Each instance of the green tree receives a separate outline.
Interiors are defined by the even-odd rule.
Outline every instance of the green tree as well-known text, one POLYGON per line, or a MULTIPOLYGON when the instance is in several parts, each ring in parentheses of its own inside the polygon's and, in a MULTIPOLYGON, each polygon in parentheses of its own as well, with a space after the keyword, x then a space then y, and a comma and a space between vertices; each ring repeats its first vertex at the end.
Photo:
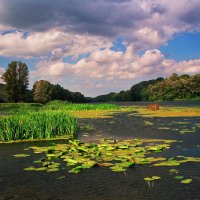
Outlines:
POLYGON ((28 78, 29 73, 28 68, 26 64, 21 62, 14 61, 9 64, 7 69, 5 73, 1 77, 6 84, 5 88, 8 96, 8 101, 13 102, 25 101, 25 98, 28 86, 29 83, 28 78))
POLYGON ((33 93, 34 101, 41 103, 46 103, 52 100, 52 87, 53 87, 51 83, 45 80, 38 80, 40 81, 36 81, 33 86, 33 91, 32 91, 33 93))

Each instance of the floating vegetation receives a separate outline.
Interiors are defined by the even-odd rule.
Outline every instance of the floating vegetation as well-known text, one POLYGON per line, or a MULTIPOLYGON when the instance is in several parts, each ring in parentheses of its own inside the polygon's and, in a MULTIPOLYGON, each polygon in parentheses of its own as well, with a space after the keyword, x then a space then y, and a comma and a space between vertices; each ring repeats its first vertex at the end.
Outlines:
MULTIPOLYGON (((183 163, 192 162, 200 162, 200 158, 196 157, 182 157, 182 159, 178 159, 176 160, 175 158, 171 158, 166 161, 154 164, 153 166, 178 166, 183 163)), ((180 156, 177 158, 181 158, 180 156)))
POLYGON ((185 178, 182 176, 175 176, 174 178, 179 180, 185 178))
POLYGON ((15 154, 17 155, 12 155, 16 158, 20 158, 29 157, 31 155, 27 154, 15 154))
POLYGON ((192 123, 190 122, 174 122, 177 124, 186 125, 192 123))
POLYGON ((175 174, 179 173, 179 170, 175 169, 170 169, 169 172, 175 174))
POLYGON ((153 124, 153 122, 145 120, 144 123, 145 125, 152 126, 153 124))
POLYGON ((194 130, 183 129, 179 132, 182 134, 193 133, 197 131, 193 129, 194 130))
POLYGON ((85 124, 83 125, 79 125, 80 130, 86 130, 91 131, 89 130, 94 130, 94 126, 89 124, 85 124))
POLYGON ((160 127, 157 129, 162 130, 169 130, 171 128, 167 127, 160 127))
POLYGON ((186 184, 190 184, 192 181, 192 179, 185 179, 181 181, 181 183, 186 184))
POLYGON ((157 180, 161 179, 161 177, 159 176, 154 176, 150 177, 145 177, 144 179, 147 183, 150 188, 153 187, 154 187, 154 181, 157 180))
POLYGON ((158 157, 155 153, 155 157, 152 156, 152 152, 157 153, 165 150, 169 148, 171 143, 176 142, 173 140, 158 140, 154 139, 134 140, 130 140, 118 141, 116 140, 100 139, 97 144, 89 143, 82 143, 78 140, 70 140, 65 144, 56 144, 52 146, 46 147, 37 147, 39 146, 28 147, 36 153, 45 153, 46 156, 40 160, 36 160, 31 167, 24 169, 31 171, 41 171, 54 172, 59 170, 62 168, 59 161, 60 160, 62 164, 64 161, 69 169, 69 173, 78 173, 83 170, 98 166, 101 167, 106 167, 110 168, 113 172, 123 172, 132 167, 136 165, 141 165, 160 162, 167 160, 162 157, 158 157))
POLYGON ((158 176, 151 176, 153 177, 148 177, 144 178, 144 180, 149 181, 158 180, 162 178, 158 176))
POLYGON ((137 115, 141 116, 141 115, 145 117, 191 117, 200 116, 200 108, 198 107, 160 107, 160 109, 155 111, 150 110, 145 107, 139 106, 130 106, 122 109, 125 111, 134 112, 133 116, 134 115, 137 116, 137 115))

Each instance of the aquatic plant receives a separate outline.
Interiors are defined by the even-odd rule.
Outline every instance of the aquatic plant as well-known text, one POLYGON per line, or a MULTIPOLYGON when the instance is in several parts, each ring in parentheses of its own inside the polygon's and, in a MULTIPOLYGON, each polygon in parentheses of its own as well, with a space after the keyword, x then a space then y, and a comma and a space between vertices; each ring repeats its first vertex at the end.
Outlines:
POLYGON ((162 178, 159 176, 154 176, 150 177, 145 177, 144 179, 147 183, 150 188, 153 187, 154 187, 154 182, 155 180, 159 180, 162 178))
POLYGON ((60 102, 54 101, 56 102, 50 102, 43 106, 42 110, 68 110, 72 111, 81 110, 118 110, 120 107, 114 104, 78 104, 66 102, 58 101, 60 102))
MULTIPOLYGON (((46 171, 47 171, 54 166, 57 170, 59 168, 58 163, 55 167, 55 162, 58 162, 60 158, 60 160, 66 162, 70 173, 78 173, 85 169, 88 169, 95 166, 105 167, 109 167, 113 172, 123 172, 132 167, 136 165, 141 165, 148 164, 160 161, 164 161, 167 159, 160 157, 152 157, 152 155, 148 157, 148 154, 157 153, 164 150, 168 148, 173 141, 169 140, 133 140, 129 140, 119 141, 115 140, 101 139, 97 144, 89 143, 82 143, 78 140, 70 140, 65 144, 57 144, 53 146, 45 147, 40 147, 34 146, 29 148, 34 150, 34 153, 45 153, 47 157, 45 157, 39 161, 36 161, 37 165, 39 162, 41 166, 39 168, 46 166, 46 171), (152 142, 155 144, 152 147, 152 142)), ((32 165, 31 168, 27 168, 24 170, 37 170, 38 167, 32 165)))
POLYGON ((73 117, 61 112, 49 111, 45 112, 35 112, 13 115, 15 116, 6 116, 0 117, 0 140, 6 141, 13 140, 36 139, 53 138, 57 136, 61 136, 65 135, 74 136, 76 133, 78 127, 76 119, 73 117))

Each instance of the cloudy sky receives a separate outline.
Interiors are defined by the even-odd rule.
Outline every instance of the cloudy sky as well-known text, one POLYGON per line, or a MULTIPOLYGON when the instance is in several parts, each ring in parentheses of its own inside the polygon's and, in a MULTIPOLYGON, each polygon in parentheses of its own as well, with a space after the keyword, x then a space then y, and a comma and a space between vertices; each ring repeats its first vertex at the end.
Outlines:
POLYGON ((200 0, 85 0, 0 0, 0 74, 3 73, 10 61, 14 60, 26 62, 30 71, 30 88, 35 80, 44 79, 48 80, 53 83, 57 83, 73 91, 79 91, 83 93, 87 96, 94 96, 114 91, 119 91, 123 89, 129 89, 133 84, 142 80, 146 80, 160 76, 165 77, 174 72, 180 74, 186 73, 191 74, 200 73, 200 0))

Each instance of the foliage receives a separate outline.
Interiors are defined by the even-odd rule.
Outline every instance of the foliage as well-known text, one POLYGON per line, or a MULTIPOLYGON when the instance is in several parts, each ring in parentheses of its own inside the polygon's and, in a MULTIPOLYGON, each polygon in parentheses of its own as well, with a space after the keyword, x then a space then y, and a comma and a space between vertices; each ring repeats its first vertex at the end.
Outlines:
POLYGON ((33 111, 38 111, 42 106, 42 104, 32 103, 4 103, 0 104, 0 112, 2 112, 6 114, 11 114, 24 113, 32 111, 35 112, 33 111))
POLYGON ((121 91, 118 93, 110 93, 106 95, 101 95, 94 98, 93 100, 98 102, 115 101, 143 101, 148 99, 147 97, 146 90, 149 85, 152 84, 159 82, 163 80, 163 78, 158 78, 155 80, 143 81, 137 84, 132 86, 130 89, 130 90, 125 91, 121 91))
POLYGON ((51 86, 50 82, 49 82, 45 80, 39 80, 38 82, 37 80, 33 86, 33 90, 34 100, 37 102, 42 103, 46 103, 51 100, 52 89, 51 86))
MULTIPOLYGON (((39 168, 36 166, 29 168, 25 168, 25 170, 37 171, 43 167, 43 170, 49 172, 50 169, 56 168, 56 171, 60 170, 60 165, 59 158, 61 162, 66 162, 70 173, 78 173, 83 170, 98 166, 101 167, 108 167, 114 172, 123 172, 132 167, 136 165, 141 165, 160 162, 165 160, 165 158, 155 156, 154 158, 151 150, 152 148, 156 149, 160 149, 163 151, 168 148, 169 148, 171 143, 176 142, 169 140, 129 140, 119 141, 115 140, 101 139, 97 144, 91 143, 82 143, 78 140, 70 140, 64 144, 55 144, 54 146, 46 147, 37 147, 39 146, 30 147, 30 149, 33 149, 35 153, 44 153, 47 155, 40 160, 34 163, 40 164, 39 168), (155 144, 152 147, 152 142, 155 144)), ((157 176, 154 176, 155 181, 161 178, 157 176)), ((161 151, 153 151, 155 154, 161 151)))
POLYGON ((154 100, 152 101, 159 100, 166 101, 170 101, 182 99, 191 99, 196 98, 200 96, 200 74, 194 75, 193 76, 187 75, 183 75, 179 76, 176 74, 172 74, 170 77, 160 82, 158 82, 154 84, 149 85, 146 91, 147 97, 148 95, 148 100, 154 100))
POLYGON ((79 92, 72 92, 66 89, 65 89, 58 84, 54 85, 49 82, 45 80, 39 80, 41 81, 36 81, 34 85, 33 86, 33 90, 32 90, 34 98, 35 101, 41 103, 46 103, 55 100, 59 100, 73 102, 80 103, 85 102, 85 97, 79 92))
POLYGON ((120 108, 119 106, 112 104, 78 104, 70 103, 66 101, 52 101, 43 106, 43 109, 48 110, 67 110, 71 111, 82 110, 116 110, 120 108))
POLYGON ((8 97, 8 101, 13 102, 15 102, 24 101, 25 99, 26 94, 28 85, 29 84, 28 77, 29 72, 28 69, 27 65, 25 63, 13 61, 9 64, 7 69, 5 73, 2 76, 3 81, 6 83, 5 88, 5 89, 7 92, 8 97))
POLYGON ((177 74, 172 74, 169 78, 163 79, 164 78, 159 78, 147 81, 143 81, 137 84, 133 85, 130 89, 126 91, 122 91, 118 93, 110 93, 106 95, 101 95, 94 98, 93 97, 93 101, 101 102, 112 101, 165 101, 182 100, 182 99, 186 100, 188 99, 199 100, 200 96, 200 74, 195 75, 191 76, 186 74, 178 76, 177 74))
POLYGON ((152 80, 147 81, 143 81, 131 87, 130 92, 131 100, 134 101, 143 101, 148 99, 146 92, 146 88, 151 84, 159 83, 159 82, 163 81, 163 78, 159 78, 155 80, 154 79, 152 80))
POLYGON ((5 102, 7 97, 5 88, 5 84, 0 83, 0 103, 5 102))
POLYGON ((34 112, 14 115, 1 117, 0 120, 0 140, 8 141, 11 140, 37 139, 52 138, 65 135, 73 136, 76 134, 77 128, 77 122, 75 118, 66 114, 62 112, 49 111, 47 112, 34 112))

